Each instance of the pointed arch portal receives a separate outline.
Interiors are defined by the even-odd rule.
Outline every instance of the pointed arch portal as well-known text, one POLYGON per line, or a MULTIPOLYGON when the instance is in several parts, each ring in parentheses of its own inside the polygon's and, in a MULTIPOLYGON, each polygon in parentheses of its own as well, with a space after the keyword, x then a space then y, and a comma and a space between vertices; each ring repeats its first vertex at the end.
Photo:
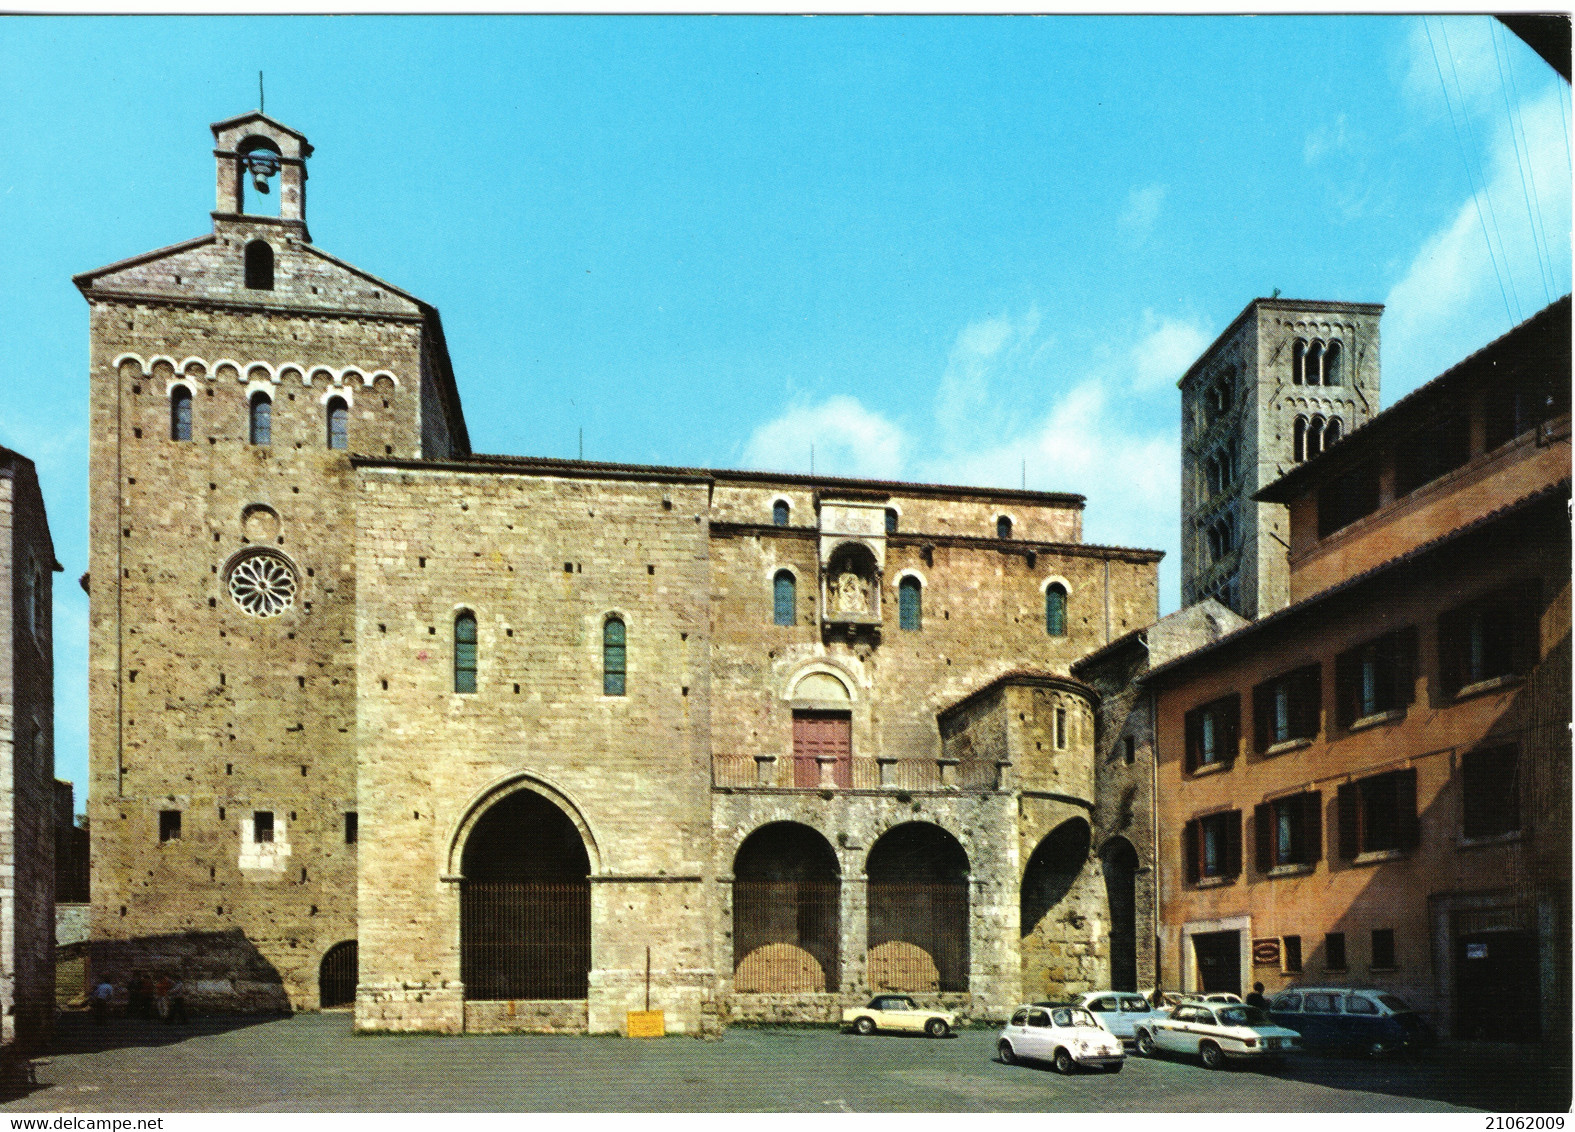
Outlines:
POLYGON ((530 790, 517 790, 494 803, 476 823, 465 842, 462 860, 461 909, 461 974, 467 1000, 586 999, 591 958, 589 857, 579 830, 566 813, 546 798, 530 790))

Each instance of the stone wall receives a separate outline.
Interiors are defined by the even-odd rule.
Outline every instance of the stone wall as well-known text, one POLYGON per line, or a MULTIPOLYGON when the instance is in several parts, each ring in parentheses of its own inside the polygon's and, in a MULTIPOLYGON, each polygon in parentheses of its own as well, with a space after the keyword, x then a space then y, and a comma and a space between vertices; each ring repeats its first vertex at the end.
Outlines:
POLYGON ((43 501, 31 461, 0 448, 0 642, 0 1011, 0 1039, 27 1049, 43 1043, 52 1032, 54 992, 54 843, 52 585, 55 563, 43 501))

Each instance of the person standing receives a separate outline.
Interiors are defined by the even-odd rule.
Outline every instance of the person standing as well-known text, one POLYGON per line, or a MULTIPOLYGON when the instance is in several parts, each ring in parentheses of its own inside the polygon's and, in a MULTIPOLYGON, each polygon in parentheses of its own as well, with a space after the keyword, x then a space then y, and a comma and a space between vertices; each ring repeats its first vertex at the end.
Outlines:
POLYGON ((1245 1001, 1247 1005, 1254 1006, 1267 1012, 1269 1004, 1264 994, 1264 983, 1256 982, 1253 987, 1253 991, 1246 996, 1245 1001))
POLYGON ((91 1011, 95 1024, 102 1025, 106 1023, 112 998, 114 993, 114 987, 106 980, 101 980, 93 989, 90 1002, 91 1011))

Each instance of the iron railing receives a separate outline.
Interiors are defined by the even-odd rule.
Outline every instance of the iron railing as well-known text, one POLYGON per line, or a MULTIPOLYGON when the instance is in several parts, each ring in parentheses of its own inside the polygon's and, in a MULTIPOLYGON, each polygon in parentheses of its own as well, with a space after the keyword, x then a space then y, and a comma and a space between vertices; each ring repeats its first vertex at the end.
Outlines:
POLYGON ((463 882, 461 893, 461 973, 467 1000, 583 999, 587 997, 591 954, 589 880, 565 883, 463 882))
POLYGON ((336 944, 327 951, 320 965, 320 1007, 331 1008, 354 1004, 358 977, 358 943, 352 940, 336 944))
POLYGON ((835 881, 823 882, 742 880, 733 884, 735 990, 744 993, 807 993, 835 991, 840 987, 839 954, 840 928, 840 884, 835 881))
POLYGON ((935 882, 894 882, 871 879, 868 884, 868 938, 869 982, 872 989, 908 991, 967 991, 969 967, 969 895, 967 881, 935 882))

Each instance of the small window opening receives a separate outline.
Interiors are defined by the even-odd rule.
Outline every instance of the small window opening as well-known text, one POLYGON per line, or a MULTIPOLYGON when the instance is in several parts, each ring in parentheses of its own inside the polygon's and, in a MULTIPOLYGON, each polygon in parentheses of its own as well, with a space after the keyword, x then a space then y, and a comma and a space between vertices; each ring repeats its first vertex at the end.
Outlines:
POLYGON ((626 629, 623 621, 616 617, 608 619, 604 625, 604 695, 621 696, 626 695, 626 629))
POLYGON ((1000 539, 1008 539, 1012 537, 1013 524, 1011 518, 1005 515, 997 516, 996 525, 996 537, 1000 539))
POLYGON ((346 844, 354 844, 358 842, 358 812, 345 812, 344 817, 344 840, 346 844))
POLYGON ((161 843, 181 839, 182 811, 175 810, 162 810, 159 816, 159 838, 161 843))
POLYGON ((254 813, 253 826, 253 837, 254 843, 272 843, 274 839, 274 814, 270 811, 258 811, 254 813))
POLYGON ((252 445, 269 445, 271 441, 271 400, 266 393, 258 392, 252 395, 249 406, 249 440, 252 445))
POLYGON ((899 604, 899 626, 901 630, 916 631, 922 628, 922 588, 919 579, 910 576, 902 579, 898 588, 899 604))
POLYGON ((893 534, 897 532, 898 528, 898 513, 895 509, 889 508, 885 510, 885 530, 887 534, 893 534))
POLYGON ((171 392, 171 439, 177 441, 190 441, 192 436, 192 394, 185 386, 176 386, 171 392))
POLYGON ((248 243, 245 248, 245 262, 244 271, 246 288, 257 290, 274 290, 274 251, 265 240, 258 239, 248 243))
POLYGON ((343 399, 336 397, 327 402, 327 448, 343 450, 347 448, 348 438, 348 407, 343 399))
POLYGON ((793 626, 796 618, 796 579, 790 571, 784 569, 777 572, 773 580, 773 623, 780 626, 793 626))
POLYGON ((1056 749, 1063 750, 1067 748, 1067 714, 1065 708, 1056 708, 1054 714, 1054 744, 1056 749))
POLYGON ((776 500, 773 505, 773 524, 782 528, 788 525, 790 514, 790 506, 786 500, 776 500))
POLYGON ((475 615, 466 610, 456 616, 454 624, 454 692, 459 693, 475 693, 477 685, 477 630, 475 615))
POLYGON ((1045 618, 1047 635, 1058 637, 1066 635, 1066 612, 1067 594, 1064 586, 1059 583, 1052 583, 1045 590, 1045 618))
POLYGON ((1122 745, 1123 760, 1126 765, 1133 765, 1135 761, 1135 736, 1128 735, 1123 738, 1122 745))

